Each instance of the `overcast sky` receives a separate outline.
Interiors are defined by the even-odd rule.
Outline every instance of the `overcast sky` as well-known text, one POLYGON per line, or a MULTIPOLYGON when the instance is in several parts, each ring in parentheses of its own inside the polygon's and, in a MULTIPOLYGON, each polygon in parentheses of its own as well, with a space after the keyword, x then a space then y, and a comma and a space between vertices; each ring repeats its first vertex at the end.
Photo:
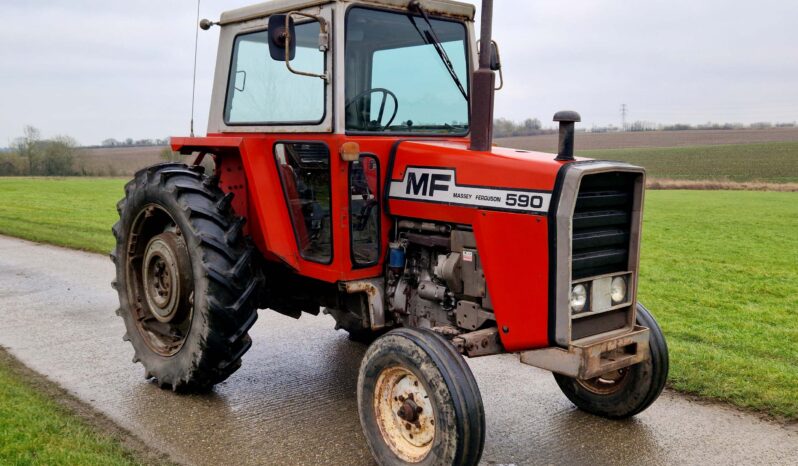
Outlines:
MULTIPOLYGON (((494 37, 500 42, 506 86, 497 96, 496 116, 519 120, 535 116, 547 124, 557 109, 575 109, 582 114, 584 125, 620 124, 620 105, 628 104, 629 119, 668 123, 798 121, 798 0, 635 0, 495 0, 494 37)), ((95 144, 106 138, 155 138, 189 133, 194 32, 196 0, 158 0, 118 1, 96 0, 0 0, 0 146, 8 145, 28 123, 41 129, 44 135, 69 134, 83 144, 95 144)), ((197 89, 196 126, 204 135, 219 28, 200 32, 197 89)), ((249 0, 202 0, 201 16, 217 20, 221 11, 253 3, 249 0)))

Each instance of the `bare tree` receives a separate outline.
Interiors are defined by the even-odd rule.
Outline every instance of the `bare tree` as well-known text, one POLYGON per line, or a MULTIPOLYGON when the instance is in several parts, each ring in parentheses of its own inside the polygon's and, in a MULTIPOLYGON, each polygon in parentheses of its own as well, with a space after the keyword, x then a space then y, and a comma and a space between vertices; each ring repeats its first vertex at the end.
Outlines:
POLYGON ((38 153, 37 149, 42 135, 38 129, 30 125, 25 125, 23 132, 23 136, 15 140, 12 146, 19 156, 27 159, 28 170, 28 174, 32 175, 34 173, 34 169, 38 153))

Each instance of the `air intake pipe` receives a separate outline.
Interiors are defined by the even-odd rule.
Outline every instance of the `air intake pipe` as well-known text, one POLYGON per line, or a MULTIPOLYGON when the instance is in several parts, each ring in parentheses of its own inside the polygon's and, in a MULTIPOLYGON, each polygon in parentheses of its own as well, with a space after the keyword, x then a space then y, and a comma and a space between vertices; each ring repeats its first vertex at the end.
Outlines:
POLYGON ((558 154, 555 160, 560 161, 574 161, 574 155, 575 123, 581 121, 581 116, 576 111, 559 111, 554 116, 553 121, 559 122, 559 141, 558 154))
POLYGON ((470 109, 471 139, 470 150, 479 151, 491 151, 493 136, 494 95, 495 89, 495 72, 491 70, 492 38, 492 24, 493 0, 482 0, 479 68, 473 73, 470 109))

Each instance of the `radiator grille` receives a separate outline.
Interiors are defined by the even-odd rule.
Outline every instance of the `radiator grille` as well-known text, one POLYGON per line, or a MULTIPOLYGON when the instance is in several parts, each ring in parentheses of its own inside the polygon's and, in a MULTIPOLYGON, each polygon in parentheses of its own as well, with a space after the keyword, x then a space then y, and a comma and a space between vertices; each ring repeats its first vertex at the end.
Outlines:
POLYGON ((572 280, 628 270, 629 246, 635 179, 639 175, 632 173, 611 172, 584 176, 582 180, 574 211, 572 245, 572 280))

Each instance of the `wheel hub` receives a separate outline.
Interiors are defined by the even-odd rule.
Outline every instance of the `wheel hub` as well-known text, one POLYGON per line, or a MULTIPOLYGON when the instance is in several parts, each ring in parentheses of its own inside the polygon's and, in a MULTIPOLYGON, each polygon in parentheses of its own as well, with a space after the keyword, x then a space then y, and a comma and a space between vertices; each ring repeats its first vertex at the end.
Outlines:
POLYGON ((580 385, 586 389, 596 394, 603 395, 610 395, 616 393, 624 387, 628 379, 628 368, 624 368, 618 370, 603 374, 600 376, 592 379, 584 380, 576 380, 580 385))
POLYGON ((417 377, 409 370, 399 367, 393 367, 382 371, 376 383, 374 405, 377 416, 377 421, 384 439, 395 454, 405 461, 415 463, 424 459, 432 448, 435 435, 435 422, 433 408, 426 390, 417 377))
POLYGON ((181 269, 178 249, 183 245, 176 243, 181 240, 173 233, 164 233, 153 238, 147 246, 144 257, 143 268, 143 276, 145 296, 151 314, 160 322, 168 323, 180 315, 186 295, 191 292, 182 285, 180 275, 191 271, 181 269))
POLYGON ((189 252, 180 230, 167 213, 160 208, 151 206, 140 213, 131 229, 131 240, 127 248, 128 279, 132 285, 128 289, 130 303, 135 303, 133 309, 136 325, 147 346, 154 352, 164 357, 170 357, 180 351, 190 331, 192 321, 194 281, 189 252), (161 232, 153 235, 152 230, 161 232))

